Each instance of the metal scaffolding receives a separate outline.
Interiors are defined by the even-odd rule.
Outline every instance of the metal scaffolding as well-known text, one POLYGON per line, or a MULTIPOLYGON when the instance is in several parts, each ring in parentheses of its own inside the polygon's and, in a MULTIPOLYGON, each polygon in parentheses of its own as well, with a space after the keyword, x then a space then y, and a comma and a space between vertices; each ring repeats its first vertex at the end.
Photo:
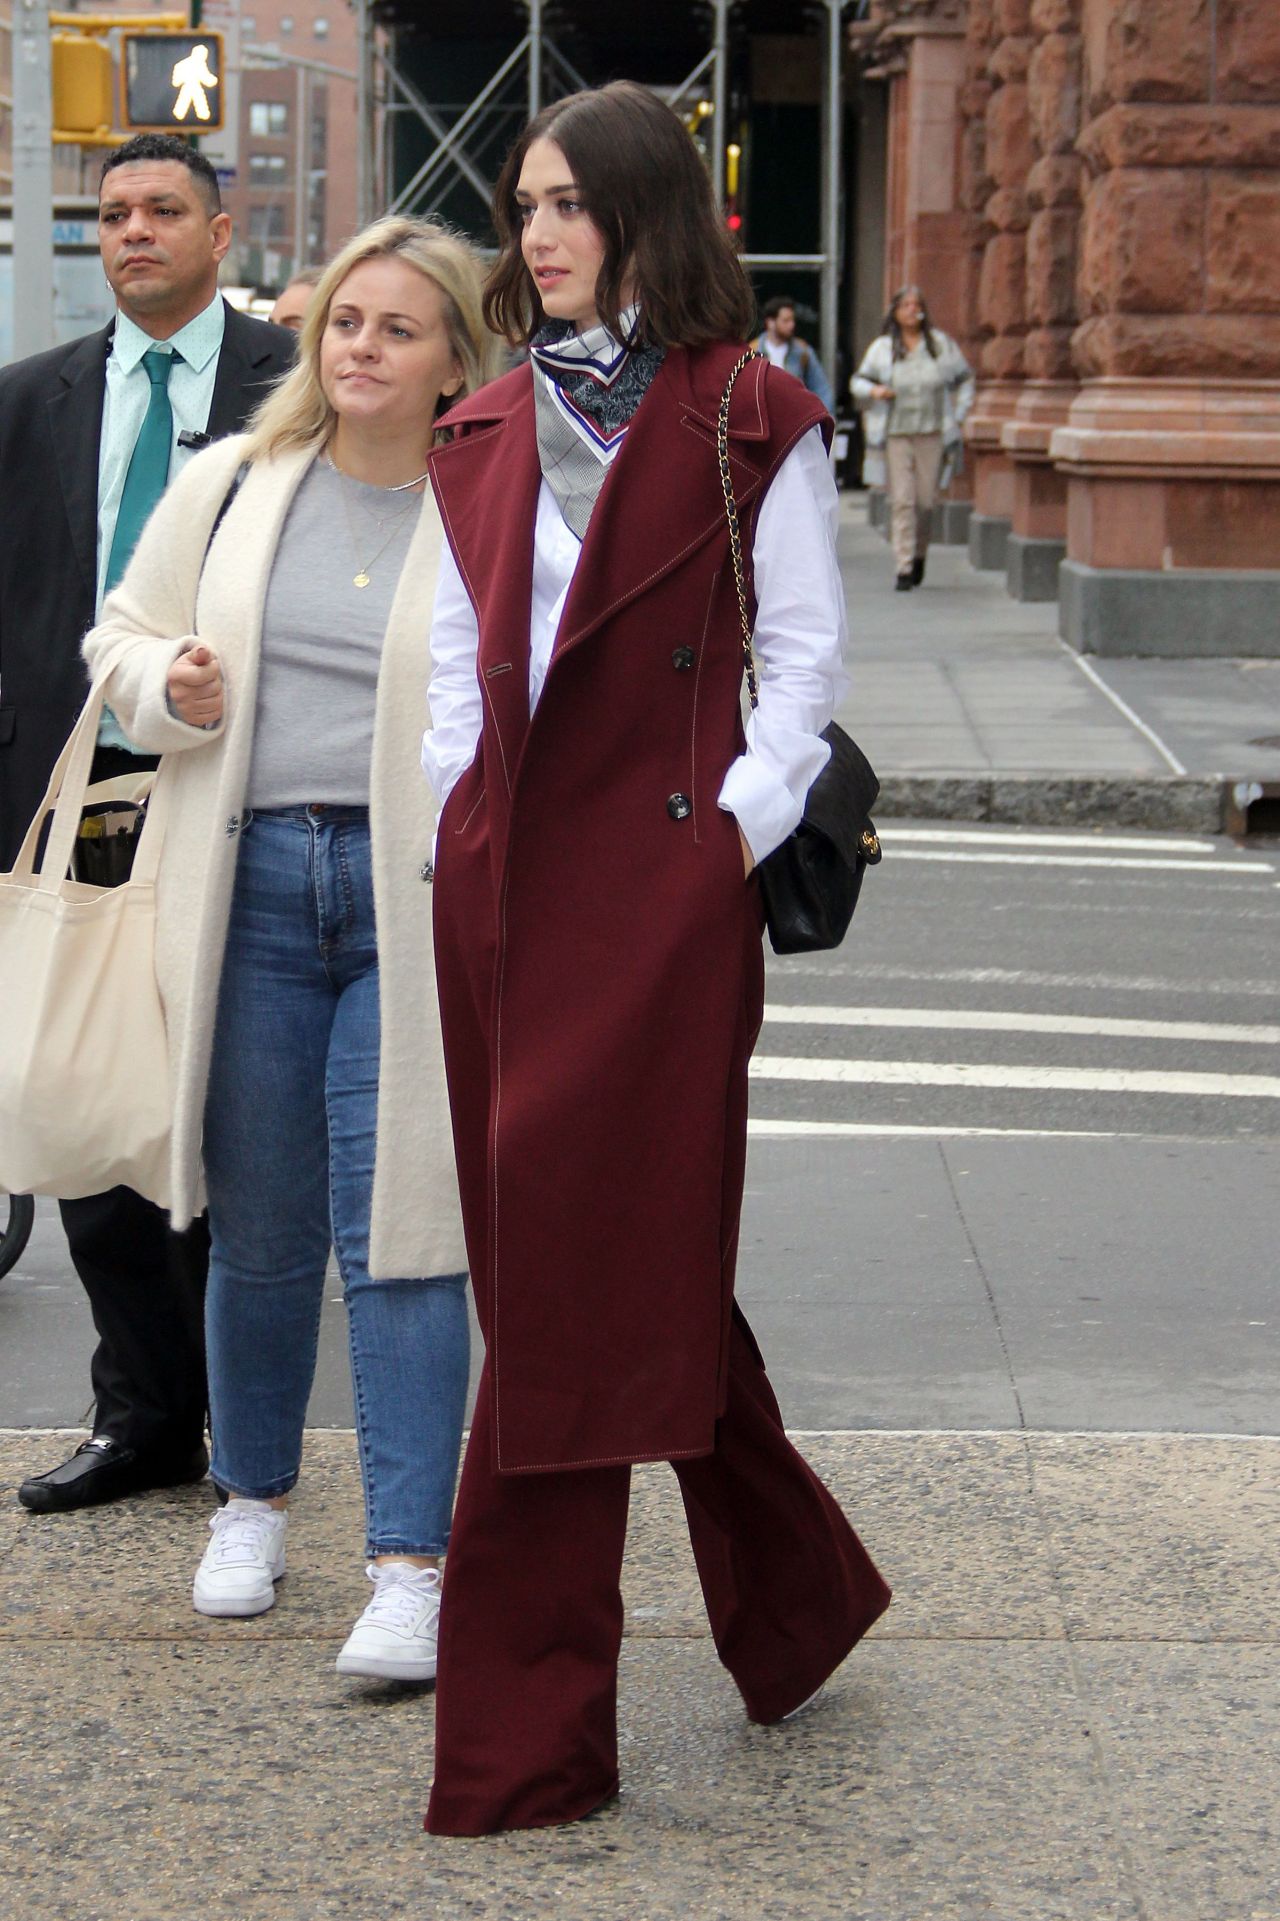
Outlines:
MULTIPOLYGON (((383 72, 389 104, 418 118, 435 144, 391 202, 388 212, 413 212, 461 181, 468 183, 487 210, 494 188, 477 141, 487 114, 501 104, 516 105, 520 80, 530 119, 548 102, 589 85, 546 28, 544 0, 523 0, 528 24, 523 36, 452 123, 407 79, 392 56, 375 47, 373 0, 355 0, 361 41, 357 110, 360 121, 358 211, 362 224, 373 216, 377 197, 374 182, 375 61, 383 72)), ((816 271, 819 278, 819 353, 834 381, 841 263, 843 164, 843 18, 851 0, 816 0, 824 32, 823 85, 821 105, 821 251, 816 254, 745 254, 747 268, 816 271)), ((678 85, 657 88, 675 109, 686 112, 709 100, 713 125, 709 160, 717 203, 725 206, 726 156, 729 143, 731 24, 734 0, 710 0, 710 43, 705 54, 678 85)))

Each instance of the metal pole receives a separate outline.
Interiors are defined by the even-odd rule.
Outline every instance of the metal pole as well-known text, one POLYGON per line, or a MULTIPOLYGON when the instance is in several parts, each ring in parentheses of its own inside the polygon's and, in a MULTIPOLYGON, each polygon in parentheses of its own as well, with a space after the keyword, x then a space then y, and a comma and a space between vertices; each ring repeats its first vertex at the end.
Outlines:
POLYGON ((820 356, 834 389, 835 382, 840 258, 842 159, 842 63, 843 53, 842 0, 827 0, 826 84, 822 122, 822 185, 821 208, 823 260, 820 283, 820 356))
POLYGON ((294 215, 294 237, 292 271, 296 275, 307 263, 308 241, 308 183, 309 177, 308 76, 305 68, 299 66, 296 71, 295 192, 294 215))
POLYGON ((528 91, 528 111, 530 120, 536 117, 542 108, 543 77, 542 70, 543 40, 543 0, 528 0, 529 24, 528 91))
POLYGON ((712 179, 717 208, 723 210, 725 197, 726 146, 729 138, 728 115, 729 88, 728 83, 728 24, 729 0, 713 0, 713 96, 714 114, 712 155, 713 159, 712 179))
POLYGON ((356 211, 358 225, 362 228, 372 221, 375 212, 376 174, 374 56, 374 25, 370 0, 355 0, 357 35, 357 102, 356 211))
POLYGON ((41 351, 53 345, 53 209, 51 49, 48 0, 16 0, 12 21, 13 151, 12 198, 13 232, 13 338, 15 359, 41 351))

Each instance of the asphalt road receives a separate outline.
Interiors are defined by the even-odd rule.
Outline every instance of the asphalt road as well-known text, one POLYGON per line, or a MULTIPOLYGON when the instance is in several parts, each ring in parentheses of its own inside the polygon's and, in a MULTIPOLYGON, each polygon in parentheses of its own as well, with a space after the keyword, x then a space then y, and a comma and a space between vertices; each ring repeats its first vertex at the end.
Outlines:
MULTIPOLYGON (((950 826, 885 827, 886 862, 870 876, 850 938, 838 954, 772 963, 767 1017, 754 1064, 753 1133, 738 1292, 763 1344, 789 1423, 798 1428, 1162 1430, 1280 1432, 1276 1251, 1280 1234, 1280 848, 1185 837, 968 829, 950 826)), ((0 1287, 0 1426, 76 1424, 85 1417, 92 1327, 47 1203, 25 1261, 0 1287)), ((350 1424, 342 1307, 327 1300, 312 1423, 350 1424)))

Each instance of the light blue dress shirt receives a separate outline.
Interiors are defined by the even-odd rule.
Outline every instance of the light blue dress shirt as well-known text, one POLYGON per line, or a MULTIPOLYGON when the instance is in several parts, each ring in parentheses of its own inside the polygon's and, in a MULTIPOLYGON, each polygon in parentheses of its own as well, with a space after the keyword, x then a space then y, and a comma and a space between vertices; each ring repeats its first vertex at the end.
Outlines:
MULTIPOLYGON (((178 446, 178 434, 206 432, 225 327, 225 305, 219 293, 208 306, 168 340, 155 341, 122 312, 118 312, 108 364, 99 450, 96 615, 101 613, 107 568, 129 464, 149 404, 151 385, 141 359, 153 347, 172 350, 176 360, 168 385, 174 433, 169 470, 171 482, 196 450, 178 446)), ((113 716, 104 708, 98 743, 133 749, 113 716)))

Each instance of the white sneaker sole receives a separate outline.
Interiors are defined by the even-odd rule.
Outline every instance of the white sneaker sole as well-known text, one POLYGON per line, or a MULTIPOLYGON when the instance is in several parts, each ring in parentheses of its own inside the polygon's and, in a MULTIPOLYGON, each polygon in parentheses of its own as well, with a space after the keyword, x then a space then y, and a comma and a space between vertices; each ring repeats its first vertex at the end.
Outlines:
POLYGON ((267 1611, 274 1606, 276 1599, 275 1585, 285 1576, 282 1568, 279 1573, 273 1573, 271 1588, 264 1593, 250 1596, 232 1597, 215 1594, 201 1594, 198 1584, 193 1587, 192 1602, 195 1611, 212 1618, 251 1618, 267 1611))
POLYGON ((388 1655, 350 1653, 344 1647, 335 1660, 336 1671, 343 1675, 385 1680, 389 1679, 414 1682, 435 1681, 437 1662, 435 1657, 416 1660, 388 1655))

